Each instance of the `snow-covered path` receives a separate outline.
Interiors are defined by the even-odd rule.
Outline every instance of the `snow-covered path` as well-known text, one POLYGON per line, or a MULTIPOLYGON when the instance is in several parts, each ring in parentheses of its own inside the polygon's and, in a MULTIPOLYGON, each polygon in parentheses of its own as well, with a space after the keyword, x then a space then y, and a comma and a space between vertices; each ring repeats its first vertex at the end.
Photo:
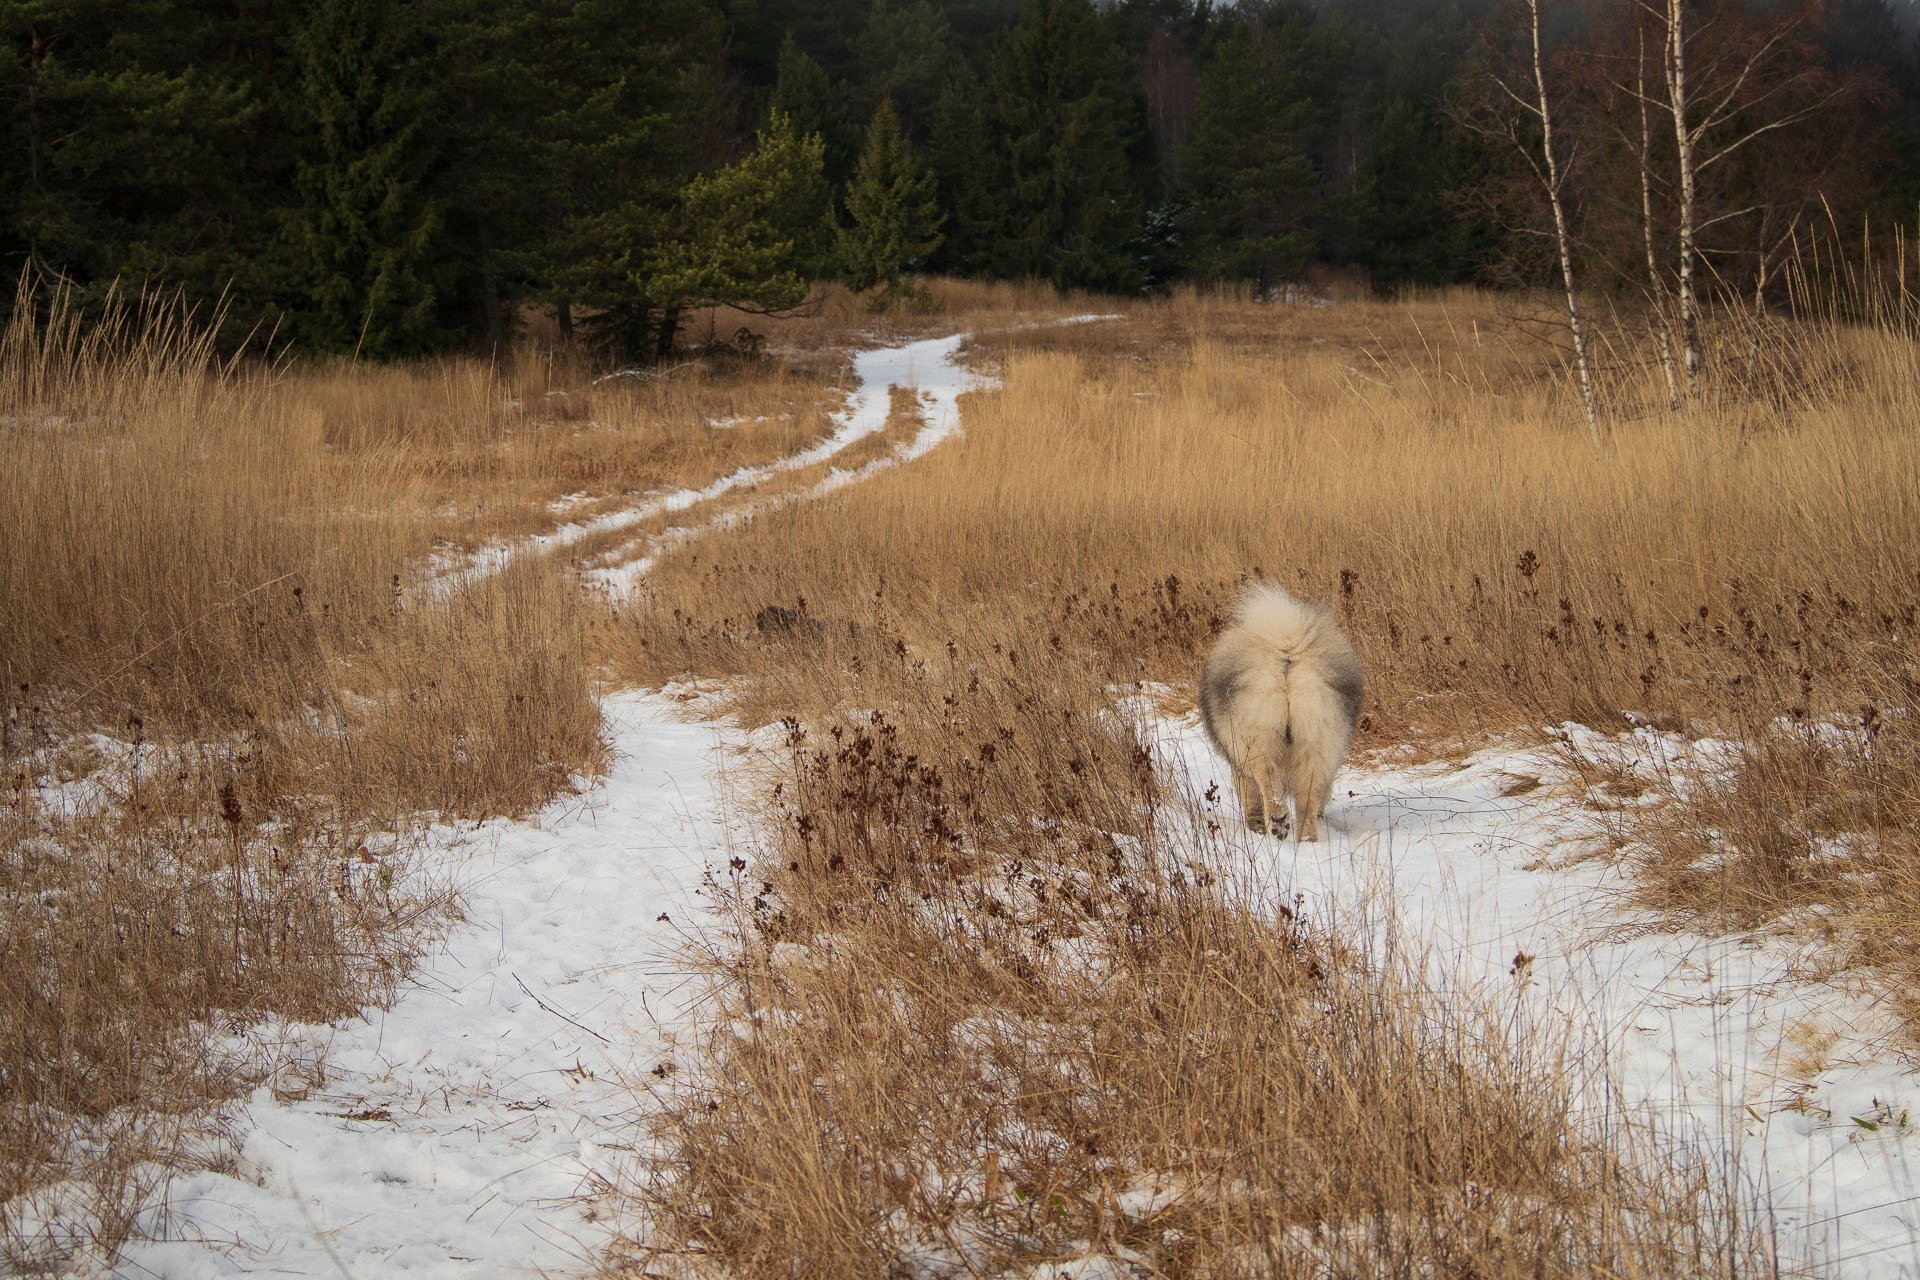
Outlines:
POLYGON ((738 834, 723 815, 716 726, 685 721, 672 697, 645 692, 611 697, 603 708, 619 755, 608 777, 588 794, 554 805, 533 821, 491 823, 444 841, 440 853, 464 888, 465 918, 429 956, 394 1005, 363 1022, 290 1029, 320 1066, 321 1083, 298 1099, 259 1089, 239 1121, 247 1133, 234 1175, 202 1173, 177 1179, 148 1223, 170 1239, 131 1246, 119 1266, 120 1275, 182 1278, 241 1275, 492 1277, 577 1273, 604 1236, 579 1198, 602 1163, 601 1147, 633 1141, 634 1083, 661 1062, 692 997, 676 956, 682 924, 699 916, 701 879, 710 865, 725 866, 738 834))
MULTIPOLYGON (((233 1120, 242 1137, 237 1169, 176 1177, 141 1222, 150 1239, 129 1246, 116 1270, 123 1276, 189 1278, 251 1274, 334 1276, 528 1276, 584 1273, 605 1233, 581 1198, 604 1165, 600 1148, 633 1141, 637 1081, 667 1056, 690 994, 675 954, 702 909, 698 893, 709 866, 726 864, 739 837, 721 797, 720 726, 686 722, 669 696, 618 694, 602 704, 617 763, 585 797, 567 797, 532 819, 440 834, 424 874, 447 876, 462 888, 465 917, 425 959, 391 1008, 333 1026, 263 1027, 254 1035, 291 1042, 291 1059, 311 1066, 257 1092, 233 1120)), ((892 386, 917 387, 924 412, 921 432, 879 464, 893 466, 920 456, 958 429, 960 393, 983 383, 952 361, 965 334, 858 353, 853 364, 861 382, 828 440, 764 466, 739 470, 702 489, 655 496, 626 511, 475 557, 440 580, 490 573, 517 555, 551 552, 824 461, 887 424, 892 386)), ((880 469, 872 463, 855 473, 832 472, 806 496, 826 492, 880 469)), ((628 586, 652 558, 624 572, 628 586)))
MULTIPOLYGON (((836 417, 838 426, 825 440, 768 463, 740 468, 699 489, 683 489, 649 496, 635 504, 590 520, 568 523, 547 534, 486 547, 437 573, 432 582, 444 587, 494 573, 523 556, 557 553, 594 538, 618 533, 761 484, 782 474, 829 462, 858 440, 884 430, 891 409, 890 390, 894 386, 919 388, 925 425, 919 434, 892 457, 880 459, 856 472, 833 471, 809 496, 818 496, 854 479, 919 456, 949 436, 959 424, 958 398, 965 390, 989 384, 954 363, 954 356, 970 334, 961 334, 860 351, 853 355, 853 372, 858 384, 836 417)), ((623 590, 630 587, 654 560, 651 554, 635 565, 624 566, 602 581, 623 590)), ((667 550, 679 546, 690 536, 686 529, 672 530, 661 540, 667 550)), ((736 510, 722 518, 739 518, 736 510)))
POLYGON ((699 493, 697 499, 669 507, 656 506, 639 518, 685 510, 720 493, 752 487, 776 475, 832 460, 855 441, 883 430, 890 414, 892 386, 918 388, 922 425, 914 437, 853 471, 834 467, 810 488, 771 497, 750 496, 742 503, 704 516, 699 522, 672 526, 650 540, 636 558, 585 572, 582 578, 617 598, 631 594, 661 556, 670 554, 706 533, 795 502, 811 500, 920 457, 950 437, 960 426, 959 396, 965 391, 993 386, 992 380, 965 372, 954 360, 968 333, 856 353, 853 370, 861 383, 845 410, 842 426, 827 440, 766 467, 742 470, 699 493))
POLYGON ((1626 871, 1593 854, 1599 843, 1564 786, 1565 764, 1547 752, 1507 748, 1484 750, 1461 765, 1343 772, 1322 842, 1275 841, 1245 833, 1225 771, 1197 723, 1160 720, 1155 747, 1197 798, 1217 783, 1216 799, 1199 803, 1236 841, 1235 873, 1267 901, 1288 904, 1379 959, 1396 958, 1446 997, 1513 1017, 1568 1048, 1568 1070, 1587 1082, 1595 1106, 1610 1094, 1736 1171, 1772 1211, 1783 1253, 1850 1280, 1920 1276, 1920 1080, 1899 1060, 1894 1017, 1845 980, 1811 981, 1811 954, 1789 938, 1755 935, 1714 938, 1668 932, 1630 909, 1626 871))

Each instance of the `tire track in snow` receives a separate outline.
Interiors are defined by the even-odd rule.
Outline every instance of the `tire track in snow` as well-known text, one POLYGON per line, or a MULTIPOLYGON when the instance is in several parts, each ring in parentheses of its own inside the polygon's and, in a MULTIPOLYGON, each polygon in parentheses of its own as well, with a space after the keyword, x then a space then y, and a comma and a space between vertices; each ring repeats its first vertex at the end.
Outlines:
MULTIPOLYGON (((552 555, 592 539, 614 534, 833 459, 857 441, 885 429, 890 410, 890 390, 897 385, 920 390, 926 423, 917 437, 895 453, 853 472, 835 472, 803 496, 818 496, 851 481, 920 456, 953 433, 959 422, 958 398, 964 391, 995 386, 991 379, 968 373, 953 360, 970 333, 860 351, 852 359, 858 384, 845 408, 834 416, 839 424, 825 440, 769 463, 740 468, 699 489, 681 489, 648 497, 632 506, 586 521, 568 523, 551 533, 482 548, 456 566, 443 569, 431 578, 432 590, 446 590, 492 575, 527 555, 552 555)), ((661 549, 684 544, 700 533, 746 516, 736 508, 713 518, 707 525, 669 530, 639 564, 596 573, 590 577, 613 590, 629 590, 653 563, 661 549)), ((1098 317, 1074 317, 1069 323, 1098 317)))

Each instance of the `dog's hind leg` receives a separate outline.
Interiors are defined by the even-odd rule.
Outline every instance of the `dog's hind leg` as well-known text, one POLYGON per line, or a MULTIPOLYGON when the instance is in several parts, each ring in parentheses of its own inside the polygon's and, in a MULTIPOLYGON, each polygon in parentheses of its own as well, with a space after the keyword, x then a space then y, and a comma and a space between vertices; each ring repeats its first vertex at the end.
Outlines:
POLYGON ((1294 804, 1298 815, 1299 839, 1303 841, 1317 841, 1319 837, 1319 823, 1330 798, 1332 771, 1320 762, 1308 762, 1302 761, 1295 776, 1294 804))
POLYGON ((1290 819, 1275 767, 1270 760, 1259 760, 1245 773, 1236 769, 1236 785, 1240 793, 1247 824, 1252 830, 1285 839, 1290 829, 1290 819))

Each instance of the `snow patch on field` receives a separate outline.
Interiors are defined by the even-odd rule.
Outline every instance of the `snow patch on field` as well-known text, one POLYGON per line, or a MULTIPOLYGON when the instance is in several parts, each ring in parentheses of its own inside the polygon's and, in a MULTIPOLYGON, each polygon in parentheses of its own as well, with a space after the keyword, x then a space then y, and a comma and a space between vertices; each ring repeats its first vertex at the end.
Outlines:
MULTIPOLYGON (((672 515, 735 492, 747 490, 781 474, 827 462, 859 440, 884 429, 890 412, 890 387, 920 388, 926 425, 916 438, 893 455, 850 473, 835 472, 815 490, 819 493, 922 455, 958 428, 958 397, 963 391, 988 384, 953 361, 969 333, 858 352, 852 360, 859 385, 837 415, 835 431, 818 443, 765 464, 741 468, 702 487, 651 495, 638 503, 587 521, 568 522, 550 533, 484 547, 457 562, 440 566, 431 580, 436 590, 445 590, 492 575, 524 556, 555 553, 596 537, 617 533, 659 517, 672 515)), ((600 576, 604 586, 627 589, 661 553, 658 549, 637 568, 625 567, 600 576)), ((682 545, 708 526, 670 529, 661 541, 666 550, 682 545)), ((709 524, 715 528, 743 516, 731 510, 709 524)), ((1102 317, 1076 317, 1060 323, 1075 323, 1102 317)))
POLYGON ((190 1278, 251 1274, 486 1277, 582 1272, 608 1229, 583 1197, 632 1148, 640 1082, 671 1053, 693 997, 677 956, 684 930, 697 924, 707 868, 726 863, 740 834, 725 816, 720 761, 726 730, 685 720, 670 693, 616 695, 604 707, 619 758, 608 777, 585 798, 571 797, 528 822, 500 822, 442 833, 440 870, 463 883, 466 919, 433 950, 392 1006, 360 1021, 259 1030, 305 1042, 309 1076, 258 1090, 234 1123, 242 1137, 236 1170, 181 1175, 143 1221, 159 1240, 131 1245, 119 1267, 121 1275, 190 1278))
MULTIPOLYGON (((890 412, 892 387, 912 388, 918 392, 923 425, 916 435, 887 454, 853 470, 831 469, 825 477, 805 491, 755 500, 718 512, 702 523, 672 526, 662 533, 647 552, 631 562, 585 572, 584 579, 617 597, 630 594, 658 560, 711 531, 728 528, 800 501, 809 501, 921 457, 959 430, 959 397, 968 390, 990 389, 996 382, 968 371, 955 360, 960 347, 972 335, 961 334, 857 353, 853 370, 860 382, 833 437, 764 469, 755 481, 830 460, 854 441, 884 429, 890 412)), ((1077 317, 1068 323, 1099 317, 1077 317)))
MULTIPOLYGON (((1519 1024, 1565 1040, 1570 1073, 1591 1083, 1588 1105, 1634 1108, 1670 1134, 1728 1159, 1771 1212, 1789 1257, 1803 1252, 1832 1274, 1864 1278, 1920 1275, 1920 1081, 1900 1058, 1896 1018, 1846 975, 1822 979, 1808 943, 1774 932, 1711 937, 1673 932, 1630 906, 1627 872, 1601 856, 1595 823, 1576 806, 1564 757, 1550 750, 1493 747, 1458 764, 1342 772, 1321 842, 1277 841, 1245 833, 1229 776, 1196 721, 1159 721, 1153 746, 1210 820, 1243 842, 1239 872, 1249 890, 1293 910, 1369 954, 1407 965, 1444 998, 1510 1007, 1519 1024)), ((1672 742, 1635 741, 1639 751, 1680 749, 1672 742)), ((1711 756, 1714 743, 1691 746, 1711 756)))
MULTIPOLYGON (((390 1009, 331 1027, 284 1028, 313 1068, 258 1091, 236 1123, 244 1138, 236 1171, 181 1176, 146 1225, 169 1239, 131 1247, 120 1273, 186 1279, 252 1273, 451 1276, 582 1275, 611 1229, 585 1195, 644 1141, 645 1096, 633 1086, 674 1054, 694 1000, 676 956, 686 929, 700 927, 704 878, 748 838, 727 814, 726 767, 767 743, 725 726, 687 721, 671 692, 612 697, 606 707, 620 761, 603 784, 528 821, 446 832, 442 856, 466 877, 468 913, 390 1009)), ((1590 1104, 1638 1108, 1675 1135, 1730 1158, 1772 1213, 1783 1248, 1850 1279, 1920 1274, 1914 1078, 1887 1048, 1895 1023, 1849 983, 1812 979, 1807 956, 1788 938, 1757 935, 1714 939, 1665 932, 1627 907, 1624 875, 1600 857, 1553 751, 1495 747, 1456 765, 1356 770, 1342 774, 1323 843, 1277 841, 1244 833, 1223 767, 1190 719, 1149 724, 1154 752, 1194 797, 1196 821, 1220 823, 1240 852, 1228 873, 1374 955, 1410 965, 1444 998, 1507 1005, 1521 1025, 1565 1029, 1570 1072, 1594 1083, 1590 1104)), ((1088 1247, 1087 1257, 1054 1264, 1059 1275, 1133 1275, 1127 1259, 1088 1247)), ((1144 1210, 1177 1187, 1128 1187, 1122 1211, 1144 1210)))

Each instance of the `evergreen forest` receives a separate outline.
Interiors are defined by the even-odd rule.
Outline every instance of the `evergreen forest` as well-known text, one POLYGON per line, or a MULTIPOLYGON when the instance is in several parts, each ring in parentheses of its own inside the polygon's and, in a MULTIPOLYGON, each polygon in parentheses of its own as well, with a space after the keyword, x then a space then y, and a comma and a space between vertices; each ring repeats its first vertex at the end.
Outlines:
POLYGON ((114 288, 178 298, 220 319, 229 345, 259 334, 294 352, 395 358, 441 350, 498 348, 531 313, 626 360, 656 357, 689 340, 681 315, 719 302, 772 313, 805 306, 817 280, 838 279, 885 305, 913 305, 922 271, 1139 295, 1183 282, 1240 282, 1261 297, 1317 270, 1341 270, 1382 290, 1463 283, 1524 287, 1556 281, 1548 188, 1570 218, 1582 287, 1633 296, 1660 281, 1677 228, 1692 240, 1707 288, 1751 295, 1778 286, 1787 260, 1836 265, 1893 249, 1920 201, 1920 79, 1907 0, 1246 0, 189 0, 2 0, 7 43, 0 249, 6 271, 95 304, 114 288), (1543 177, 1536 84, 1552 104, 1556 169, 1543 177), (1675 49, 1684 59, 1689 107, 1675 120, 1675 49))

